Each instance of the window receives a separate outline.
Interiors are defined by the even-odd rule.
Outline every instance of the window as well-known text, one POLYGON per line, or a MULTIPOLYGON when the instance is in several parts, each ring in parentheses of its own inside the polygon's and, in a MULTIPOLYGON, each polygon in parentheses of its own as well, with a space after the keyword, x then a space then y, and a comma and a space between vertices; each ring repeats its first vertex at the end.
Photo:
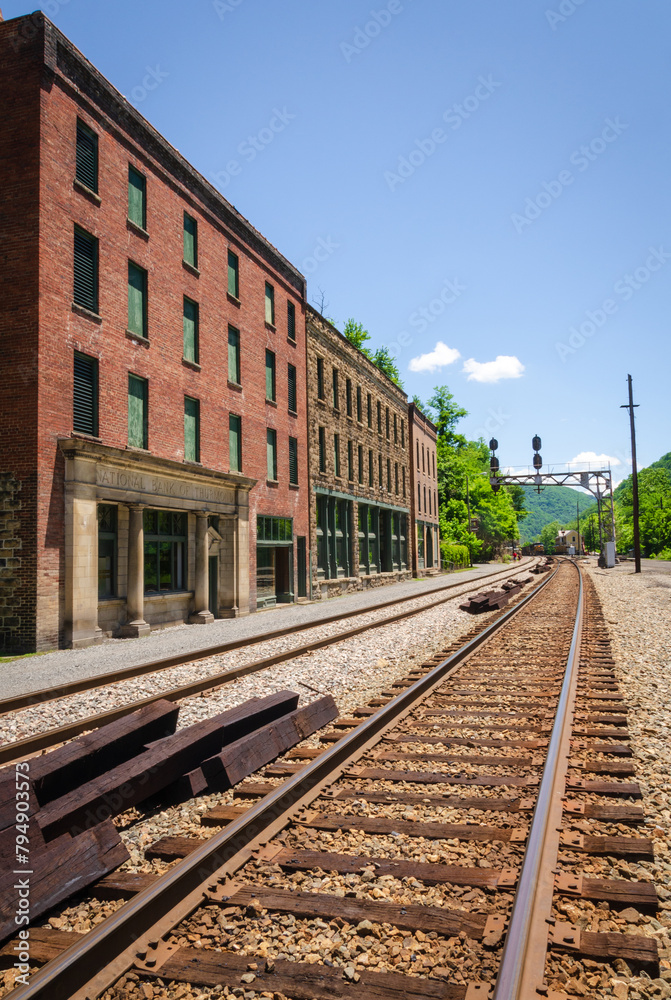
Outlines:
POLYGON ((183 246, 183 258, 186 263, 197 269, 198 262, 197 221, 185 212, 184 217, 183 246))
POLYGON ((436 479, 436 473, 435 456, 435 452, 433 452, 432 455, 433 474, 433 478, 436 479))
POLYGON ((358 449, 358 480, 359 484, 364 484, 364 465, 363 446, 359 444, 358 449))
POLYGON ((437 503, 437 493, 434 489, 434 516, 437 516, 438 512, 437 503))
POLYGON ((290 412, 295 413, 297 412, 297 377, 296 366, 289 364, 288 367, 288 408, 290 412))
POLYGON ((228 294, 239 300, 239 261, 237 255, 229 249, 228 254, 228 294))
POLYGON ((86 231, 74 226, 74 253, 73 272, 74 276, 73 301, 77 304, 93 312, 98 313, 98 240, 86 231))
POLYGON ((319 472, 326 472, 326 457, 325 434, 325 427, 319 427, 318 435, 319 439, 319 472))
POLYGON ((352 417, 352 384, 349 378, 346 381, 346 410, 347 416, 352 417))
POLYGON ((377 428, 378 434, 382 434, 382 410, 380 401, 377 401, 377 428))
POLYGON ((422 445, 422 451, 421 449, 422 459, 422 471, 424 472, 426 471, 425 462, 425 452, 424 445, 422 445))
POLYGON ((323 358, 317 358, 317 381, 318 397, 321 401, 325 399, 324 374, 324 362, 323 358))
POLYGON ((288 300, 287 307, 287 331, 288 339, 295 342, 296 340, 296 315, 295 304, 288 300))
POLYGON ((98 432, 98 363, 97 359, 75 351, 74 356, 73 422, 73 430, 78 432, 97 436, 98 432))
POLYGON ((147 335, 147 272, 129 260, 128 265, 128 331, 146 339, 147 335))
POLYGON ((431 495, 431 491, 429 488, 428 495, 428 512, 430 516, 431 514, 431 502, 432 498, 431 495))
POLYGON ((356 395, 357 420, 358 424, 362 422, 362 393, 361 388, 359 385, 357 388, 356 395))
POLYGON ((228 380, 236 384, 241 384, 240 357, 240 332, 235 328, 229 325, 228 330, 228 380))
POLYGON ((369 450, 368 454, 369 476, 369 485, 371 488, 374 484, 374 468, 373 451, 369 450))
POLYGON ((353 449, 353 442, 350 440, 348 440, 348 480, 353 483, 354 479, 354 472, 353 449))
POLYGON ((394 443, 398 445, 398 425, 397 416, 395 413, 393 418, 394 434, 394 443))
POLYGON ((267 282, 265 284, 265 322, 271 326, 275 325, 274 289, 272 285, 267 282))
POLYGON ((388 441, 390 438, 390 414, 389 407, 386 407, 385 421, 386 423, 386 437, 388 441))
POLYGON ((276 402, 276 383, 275 360, 275 355, 272 351, 266 350, 265 355, 266 392, 266 401, 276 402))
POLYGON ((418 513, 421 512, 421 485, 418 484, 418 513))
POLYGON ((404 465, 402 468, 402 495, 405 499, 406 495, 406 471, 404 465))
POLYGON ((128 383, 128 446, 144 449, 148 449, 148 384, 146 379, 129 374, 128 383))
POLYGON ((271 481, 277 481, 277 437, 275 429, 267 428, 267 478, 271 481))
POLYGON ((404 420, 402 417, 401 422, 401 444, 402 448, 405 448, 405 435, 404 420))
POLYGON ((333 438, 334 468, 334 474, 336 478, 340 478, 340 451, 339 434, 334 434, 333 438))
POLYGON ((371 395, 369 392, 367 395, 367 425, 369 429, 372 429, 372 400, 371 395))
POLYGON ((199 357, 199 309, 198 304, 189 299, 184 296, 183 305, 183 343, 184 359, 191 362, 198 363, 199 357))
POLYGON ((387 458, 387 491, 391 494, 391 459, 387 458))
POLYGON ((293 485, 298 485, 299 481, 298 476, 298 443, 297 438, 289 436, 289 482, 293 485))
POLYGON ((419 442, 417 439, 416 444, 417 466, 418 471, 420 468, 420 459, 419 446, 419 442))
POLYGON ((381 490, 383 486, 383 459, 381 454, 378 454, 378 485, 381 490))
POLYGON ((98 136, 81 121, 77 119, 76 146, 76 179, 94 193, 98 193, 98 136))
POLYGON ((128 219, 133 223, 142 229, 146 231, 146 178, 133 167, 129 165, 128 188, 128 219))
POLYGON ((293 542, 293 522, 291 518, 286 518, 266 516, 258 516, 256 531, 257 541, 266 542, 293 542))
POLYGON ((339 374, 338 370, 334 366, 333 371, 332 381, 333 395, 333 405, 334 409, 339 410, 339 374))
POLYGON ((200 410, 199 401, 193 398, 184 396, 184 461, 200 462, 200 410))
POLYGON ((231 472, 242 473, 242 451, 241 428, 241 417, 233 414, 229 414, 229 467, 231 472))
POLYGON ((113 598, 116 594, 117 533, 117 506, 107 504, 99 504, 97 508, 98 530, 98 595, 99 599, 113 598))
POLYGON ((399 491, 399 476, 398 463, 395 463, 394 472, 395 490, 395 494, 398 495, 399 491))
POLYGON ((143 518, 144 536, 144 585, 146 593, 170 592, 184 590, 186 582, 186 557, 187 513, 159 510, 145 510, 143 518))

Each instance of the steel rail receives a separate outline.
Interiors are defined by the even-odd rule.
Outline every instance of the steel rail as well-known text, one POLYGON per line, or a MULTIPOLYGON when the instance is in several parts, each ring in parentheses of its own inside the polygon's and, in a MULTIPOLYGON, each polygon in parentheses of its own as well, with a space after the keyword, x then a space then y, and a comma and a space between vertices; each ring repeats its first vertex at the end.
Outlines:
POLYGON ((401 717, 413 710, 418 700, 440 685, 448 675, 537 597, 558 571, 558 567, 514 606, 404 691, 256 804, 161 876, 155 884, 141 891, 121 908, 60 955, 34 974, 27 985, 13 991, 11 1000, 92 1000, 107 989, 141 957, 156 949, 161 938, 201 903, 207 890, 231 875, 303 808, 377 742, 384 732, 397 725, 401 717))
POLYGON ((260 671, 274 665, 348 639, 367 631, 388 625, 431 609, 449 601, 452 597, 443 597, 418 607, 389 616, 374 622, 368 622, 331 636, 309 642, 224 672, 207 676, 178 687, 154 694, 108 711, 83 718, 64 726, 46 730, 37 735, 0 745, 0 765, 28 757, 42 750, 53 747, 86 732, 97 729, 159 700, 176 701, 215 689, 243 676, 260 671))
POLYGON ((579 588, 575 623, 560 695, 526 850, 492 1000, 537 1000, 543 980, 548 940, 548 921, 551 917, 555 870, 559 845, 564 793, 577 692, 581 636, 584 612, 582 574, 577 564, 573 563, 578 573, 579 588))
POLYGON ((0 716, 16 711, 85 691, 110 685, 131 678, 154 672, 254 645, 337 621, 376 611, 398 604, 476 583, 494 580, 519 573, 521 565, 511 569, 504 570, 468 581, 459 581, 419 594, 390 599, 367 607, 328 616, 310 622, 281 628, 264 634, 199 648, 189 653, 181 653, 102 674, 79 679, 54 687, 40 689, 36 691, 0 700, 0 716))

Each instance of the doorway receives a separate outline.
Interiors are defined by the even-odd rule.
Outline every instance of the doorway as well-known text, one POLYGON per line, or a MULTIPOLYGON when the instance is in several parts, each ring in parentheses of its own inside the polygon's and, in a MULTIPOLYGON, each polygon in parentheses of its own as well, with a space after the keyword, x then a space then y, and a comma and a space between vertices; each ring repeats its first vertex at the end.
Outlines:
POLYGON ((216 619, 219 617, 219 560, 218 556, 209 556, 208 561, 208 565, 209 577, 208 581, 209 601, 209 609, 216 619))

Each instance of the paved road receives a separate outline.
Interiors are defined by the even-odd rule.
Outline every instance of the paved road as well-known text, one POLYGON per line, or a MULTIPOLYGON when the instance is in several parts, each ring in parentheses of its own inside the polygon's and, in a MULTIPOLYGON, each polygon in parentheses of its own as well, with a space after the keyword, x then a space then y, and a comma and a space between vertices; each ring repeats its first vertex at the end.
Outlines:
MULTIPOLYGON (((37 656, 20 658, 0 664, 0 699, 6 698, 68 682, 84 677, 103 675, 130 666, 184 653, 195 653, 203 647, 240 639, 263 638, 266 633, 294 624, 301 625, 310 622, 315 624, 341 611, 365 610, 371 605, 396 598, 428 594, 446 584, 481 580, 504 569, 501 564, 484 564, 473 569, 422 580, 411 580, 333 599, 306 604, 283 605, 239 619, 221 619, 208 626, 181 625, 154 631, 150 635, 136 639, 106 639, 101 644, 78 650, 58 650, 37 656)), ((531 560, 524 560, 520 565, 510 565, 511 573, 531 560)))

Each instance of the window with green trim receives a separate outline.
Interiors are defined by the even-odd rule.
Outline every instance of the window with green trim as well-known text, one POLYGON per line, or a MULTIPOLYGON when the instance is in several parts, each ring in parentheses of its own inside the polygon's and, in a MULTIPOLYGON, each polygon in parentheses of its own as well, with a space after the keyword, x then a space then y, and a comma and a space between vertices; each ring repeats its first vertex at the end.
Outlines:
POLYGON ((198 363, 199 357, 199 308, 197 303, 184 296, 183 303, 183 343, 184 359, 193 363, 198 363))
POLYGON ((143 230, 146 230, 146 177, 140 173, 133 167, 129 164, 128 189, 128 219, 143 230))
POLYGON ((324 373, 324 359, 318 356, 317 361, 317 390, 319 399, 324 400, 325 398, 324 373))
POLYGON ((356 395, 356 418, 358 423, 362 423, 362 391, 360 386, 357 386, 356 395))
POLYGON ((347 378, 346 381, 346 412, 347 416, 352 417, 352 384, 351 379, 347 378))
POLYGON ((144 449, 148 449, 148 380, 129 373, 128 386, 128 446, 144 449))
POLYGON ((108 599, 116 596, 117 539, 117 506, 108 504, 98 504, 97 510, 98 530, 98 599, 108 599))
POLYGON ((333 398, 333 408, 339 411, 339 374, 338 369, 334 367, 333 370, 332 380, 333 398))
POLYGON ((185 262, 197 269, 198 264, 197 221, 192 217, 188 213, 184 212, 183 235, 183 258, 185 262))
POLYGON ((364 461, 363 446, 358 444, 358 480, 359 484, 363 485, 364 481, 364 461))
POLYGON ((98 193, 98 135, 78 119, 76 133, 76 179, 94 193, 98 193))
POLYGON ((288 300, 287 307, 287 331, 288 339, 295 342, 296 338, 296 315, 295 304, 288 300))
POLYGON ((73 302, 93 312, 98 314, 98 241, 93 235, 75 225, 74 230, 73 281, 73 302))
POLYGON ((340 465, 340 438, 339 434, 334 434, 333 439, 334 470, 335 477, 340 477, 341 472, 340 465))
POLYGON ((229 414, 229 462, 230 472, 242 473, 242 451, 241 428, 241 417, 233 414, 229 414))
POLYGON ((199 400, 186 396, 184 398, 184 457, 185 461, 200 462, 200 405, 199 400))
POLYGON ((289 482, 293 485, 298 485, 299 481, 298 474, 298 443, 297 438, 289 436, 289 482))
POLYGON ((98 359, 75 351, 74 356, 73 413, 73 430, 82 433, 97 436, 98 432, 98 359))
POLYGON ((265 285, 265 322, 270 325, 275 326, 275 313, 274 288, 270 283, 266 282, 265 285))
POLYGON ((144 589, 147 594, 183 591, 186 587, 187 514, 183 512, 156 510, 145 510, 143 516, 144 538, 144 589))
POLYGON ((128 266, 128 331, 147 339, 147 272, 130 260, 128 266))
POLYGON ((353 448, 353 442, 350 440, 348 440, 347 452, 348 454, 348 481, 353 482, 354 480, 354 471, 353 448))
POLYGON ((230 325, 228 328, 228 380, 236 384, 241 384, 240 345, 240 331, 230 325))
POLYGON ((257 542, 292 542, 293 538, 293 523, 291 518, 287 518, 264 516, 257 516, 257 542))
POLYGON ((275 355, 271 350, 266 350, 265 355, 266 394, 266 399, 273 402, 276 402, 276 380, 275 355))
POLYGON ((325 433, 325 427, 319 427, 318 435, 319 441, 319 472, 326 472, 326 456, 325 433))
POLYGON ((268 428, 267 431, 267 478, 271 481, 277 481, 277 434, 275 430, 268 428))
POLYGON ((228 267, 228 293, 235 298, 239 300, 239 261, 238 257, 233 251, 229 250, 227 259, 228 267))
POLYGON ((288 364, 288 408, 290 412, 295 413, 297 412, 297 373, 295 365, 288 364))

